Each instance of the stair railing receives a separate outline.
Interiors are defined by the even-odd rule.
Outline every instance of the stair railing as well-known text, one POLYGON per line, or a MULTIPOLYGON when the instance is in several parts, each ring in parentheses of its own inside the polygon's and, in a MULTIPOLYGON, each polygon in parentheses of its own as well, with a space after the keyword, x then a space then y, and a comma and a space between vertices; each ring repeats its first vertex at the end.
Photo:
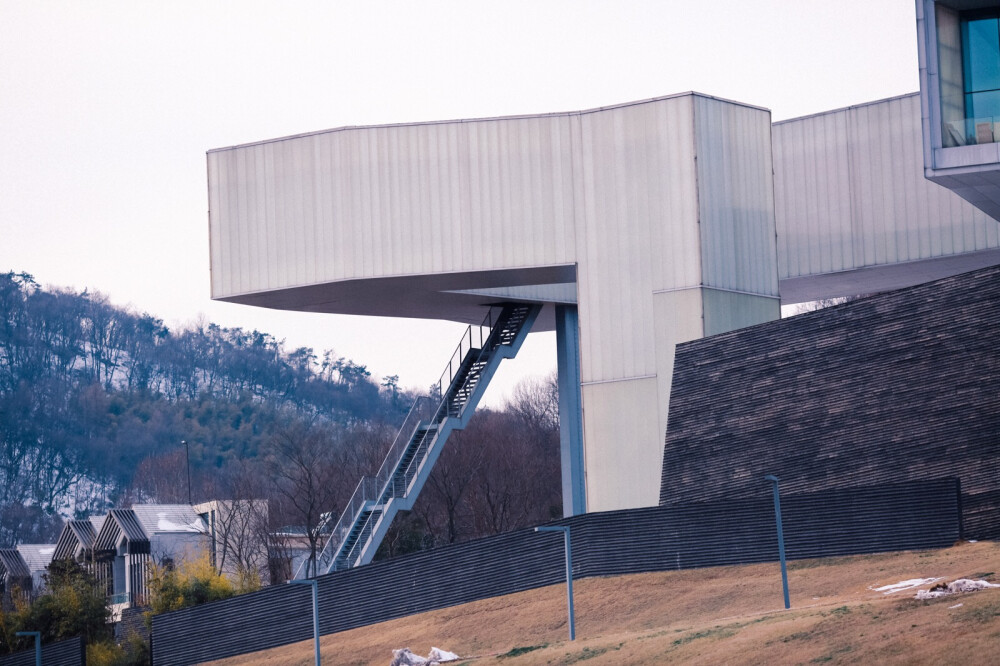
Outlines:
MULTIPOLYGON (((376 502, 384 493, 400 461, 418 426, 423 422, 430 426, 439 425, 447 416, 446 404, 450 398, 453 383, 471 349, 478 349, 477 362, 487 357, 491 350, 485 348, 494 334, 500 318, 496 311, 502 312, 503 305, 491 305, 481 324, 468 326, 437 382, 431 386, 430 396, 417 396, 374 478, 366 476, 362 478, 332 531, 321 554, 317 557, 316 570, 327 569, 356 521, 359 514, 368 502, 376 502)), ((295 578, 302 574, 307 564, 306 559, 296 571, 295 578)), ((458 417, 464 413, 467 402, 461 406, 458 417)))
POLYGON ((421 396, 415 400, 402 424, 375 477, 378 483, 379 495, 372 499, 380 498, 390 481, 399 463, 417 428, 424 422, 429 421, 433 414, 431 410, 432 402, 431 397, 421 396))
MULTIPOLYGON (((324 547, 316 559, 314 576, 327 568, 350 531, 357 516, 368 502, 376 501, 378 491, 376 479, 365 475, 360 481, 337 522, 331 531, 324 547)), ((306 559, 298 567, 293 578, 298 579, 303 573, 307 572, 308 559, 306 559)))
POLYGON ((364 523, 359 530, 358 537, 347 552, 341 554, 341 559, 347 563, 347 568, 352 568, 352 562, 356 561, 374 529, 374 523, 381 519, 381 515, 377 517, 373 514, 369 514, 364 523))
POLYGON ((446 397, 447 388, 451 386, 461 367, 469 350, 474 348, 473 343, 478 342, 478 348, 482 349, 491 332, 495 323, 494 309, 502 306, 490 306, 486 316, 479 325, 469 325, 439 378, 437 382, 432 385, 431 392, 432 396, 442 400, 446 397))

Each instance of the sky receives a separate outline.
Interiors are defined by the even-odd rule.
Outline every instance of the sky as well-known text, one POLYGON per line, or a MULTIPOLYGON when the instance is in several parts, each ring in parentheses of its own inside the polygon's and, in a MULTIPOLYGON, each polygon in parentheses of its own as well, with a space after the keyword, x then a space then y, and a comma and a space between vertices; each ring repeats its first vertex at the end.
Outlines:
MULTIPOLYGON (((693 90, 771 109, 775 121, 916 91, 919 87, 914 0, 758 0, 702 2, 619 0, 453 2, 151 1, 0 0, 0 271, 28 271, 44 285, 102 292, 113 302, 153 314, 176 328, 200 319, 269 332, 292 348, 330 349, 367 367, 378 377, 398 374, 404 387, 426 387, 439 375, 465 326, 447 322, 282 312, 211 301, 209 292, 208 226, 205 152, 210 149, 336 127, 580 110, 693 90)), ((546 374, 555 368, 555 334, 535 333, 497 375, 484 403, 498 405, 520 377, 546 374)))

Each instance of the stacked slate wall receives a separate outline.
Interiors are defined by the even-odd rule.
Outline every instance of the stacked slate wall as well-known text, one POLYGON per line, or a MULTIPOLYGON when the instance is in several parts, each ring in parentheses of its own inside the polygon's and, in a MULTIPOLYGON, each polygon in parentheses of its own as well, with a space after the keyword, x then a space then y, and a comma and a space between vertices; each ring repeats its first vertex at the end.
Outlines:
MULTIPOLYGON (((327 634, 422 612, 565 581, 562 536, 528 529, 379 562, 319 578, 320 631, 327 634)), ((712 502, 581 515, 552 523, 571 526, 574 578, 771 561, 775 561, 778 550, 770 485, 760 482, 756 496, 748 500, 712 502)), ((949 546, 959 537, 958 484, 953 478, 921 483, 783 496, 782 511, 788 557, 796 558, 949 546)), ((153 662, 158 666, 190 664, 256 651, 311 638, 311 589, 304 585, 278 585, 256 593, 153 617, 153 662)))
POLYGON ((1000 266, 985 269, 677 346, 661 482, 661 504, 755 496, 766 473, 779 476, 783 492, 800 492, 955 476, 961 480, 964 538, 1000 539, 1000 266))
MULTIPOLYGON (((46 666, 50 664, 62 666, 84 666, 86 661, 84 640, 80 637, 76 637, 42 645, 42 664, 46 666)), ((36 666, 36 654, 34 648, 0 657, 0 666, 36 666)))

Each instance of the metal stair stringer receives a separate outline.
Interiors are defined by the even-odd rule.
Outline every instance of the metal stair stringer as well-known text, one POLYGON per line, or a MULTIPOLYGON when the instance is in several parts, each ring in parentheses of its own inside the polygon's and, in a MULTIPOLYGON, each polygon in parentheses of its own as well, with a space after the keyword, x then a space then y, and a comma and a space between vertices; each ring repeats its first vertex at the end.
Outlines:
POLYGON ((402 497, 391 497, 382 507, 382 512, 368 540, 364 545, 360 556, 351 566, 370 563, 398 512, 411 510, 443 449, 452 431, 465 429, 502 360, 515 357, 541 309, 541 305, 532 305, 514 338, 509 344, 499 344, 491 350, 487 350, 488 360, 458 417, 449 416, 439 423, 425 454, 422 460, 418 461, 417 471, 402 497))

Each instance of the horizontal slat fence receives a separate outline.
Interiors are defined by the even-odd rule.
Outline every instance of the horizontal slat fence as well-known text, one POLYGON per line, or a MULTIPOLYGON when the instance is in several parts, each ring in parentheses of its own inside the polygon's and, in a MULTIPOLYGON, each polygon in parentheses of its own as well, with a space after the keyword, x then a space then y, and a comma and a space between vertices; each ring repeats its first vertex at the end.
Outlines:
MULTIPOLYGON (((85 666, 86 662, 85 653, 85 645, 81 636, 42 645, 42 664, 46 666, 50 665, 67 666, 85 666)), ((0 666, 36 666, 36 654, 34 648, 0 657, 0 666)))
MULTIPOLYGON (((562 538, 527 529, 379 562, 319 578, 320 631, 327 634, 426 611, 553 584, 564 581, 562 538)), ((778 559, 774 512, 768 485, 762 482, 761 497, 748 500, 708 502, 581 515, 552 523, 571 526, 575 578, 771 561, 778 559)), ((959 487, 954 479, 783 496, 782 507, 787 553, 791 559, 948 546, 959 538, 959 487)), ((308 639, 312 636, 309 586, 279 585, 251 594, 153 617, 153 662, 158 666, 191 664, 255 651, 308 639)))

